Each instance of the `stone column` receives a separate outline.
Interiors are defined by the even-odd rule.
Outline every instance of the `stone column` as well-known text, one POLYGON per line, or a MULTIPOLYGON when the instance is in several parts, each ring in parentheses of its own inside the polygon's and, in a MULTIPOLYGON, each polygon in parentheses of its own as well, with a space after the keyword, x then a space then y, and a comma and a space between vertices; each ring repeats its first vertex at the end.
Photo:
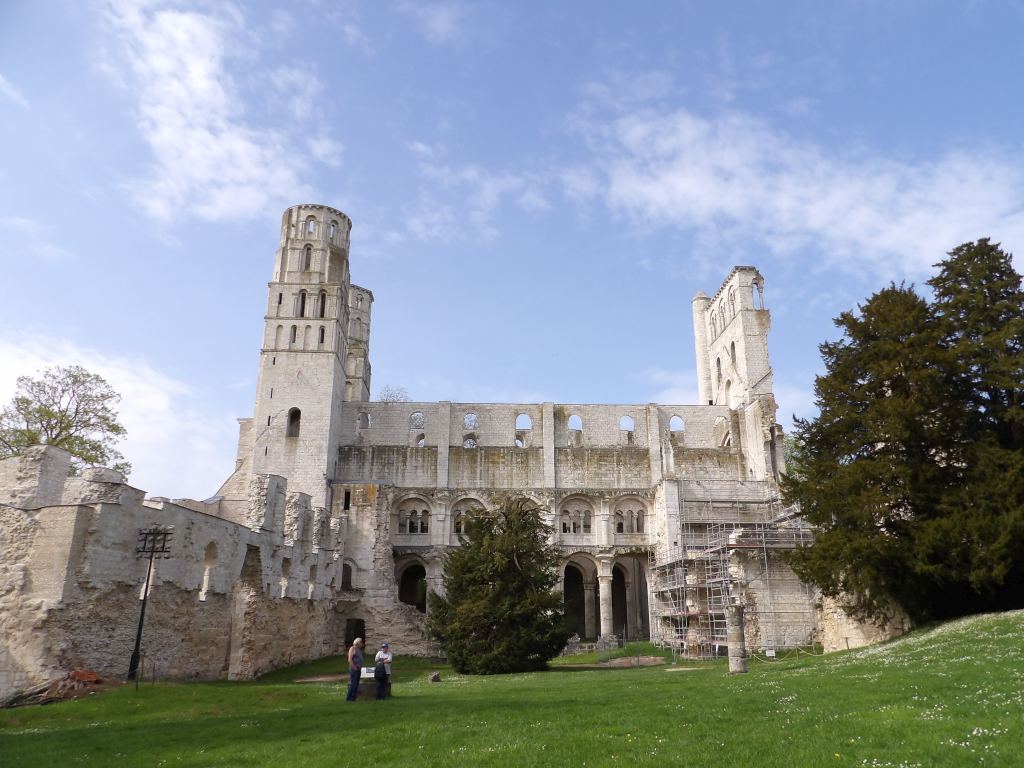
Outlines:
POLYGON ((729 669, 730 674, 746 673, 748 669, 748 662, 745 647, 744 616, 744 609, 742 605, 727 605, 726 610, 726 625, 728 649, 729 669))
POLYGON ((554 488, 556 483, 555 456, 555 448, 554 437, 555 431, 553 403, 542 403, 542 422, 543 472, 544 488, 554 488))
POLYGON ((607 575, 601 573, 598 577, 599 587, 600 613, 601 630, 600 635, 601 639, 610 638, 614 633, 612 611, 612 576, 609 572, 607 575))
POLYGON ((593 582, 588 582, 584 584, 584 606, 585 634, 587 638, 592 638, 596 636, 595 615, 595 604, 594 606, 596 584, 593 582))
POLYGON ((632 581, 628 579, 624 581, 625 604, 625 619, 626 625, 624 628, 624 641, 631 638, 635 635, 635 630, 633 618, 633 612, 635 601, 632 592, 632 581))

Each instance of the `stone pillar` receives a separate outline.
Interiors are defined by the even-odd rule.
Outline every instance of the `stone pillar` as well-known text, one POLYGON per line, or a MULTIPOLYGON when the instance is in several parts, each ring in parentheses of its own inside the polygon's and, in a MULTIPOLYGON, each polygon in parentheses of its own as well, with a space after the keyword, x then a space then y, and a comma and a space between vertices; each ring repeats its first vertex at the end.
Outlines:
POLYGON ((556 483, 555 460, 555 450, 554 435, 555 431, 553 403, 542 403, 542 425, 543 467, 543 488, 554 488, 556 483))
POLYGON ((599 587, 600 613, 601 630, 600 635, 601 639, 611 638, 614 633, 612 610, 612 576, 609 572, 607 575, 601 573, 598 577, 599 587))
POLYGON ((438 404, 437 410, 438 426, 436 477, 436 488, 447 488, 449 477, 449 460, 451 409, 451 402, 443 401, 438 404))
POLYGON ((635 602, 632 592, 632 581, 627 578, 624 582, 625 604, 625 613, 624 642, 628 639, 632 639, 635 635, 635 623, 633 617, 635 602))
POLYGON ((584 608, 585 634, 587 638, 592 638, 596 637, 595 615, 595 591, 596 585, 594 582, 584 583, 584 608))
POLYGON ((726 610, 726 625, 728 649, 729 669, 730 674, 746 673, 748 669, 748 662, 745 647, 744 618, 744 609, 742 605, 727 605, 726 610))

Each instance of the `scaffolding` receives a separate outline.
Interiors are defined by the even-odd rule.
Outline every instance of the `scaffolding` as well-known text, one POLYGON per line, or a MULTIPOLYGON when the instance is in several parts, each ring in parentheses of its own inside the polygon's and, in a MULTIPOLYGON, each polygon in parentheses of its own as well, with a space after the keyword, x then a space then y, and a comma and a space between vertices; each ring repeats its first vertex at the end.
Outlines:
POLYGON ((780 551, 812 543, 810 529, 777 501, 706 500, 691 502, 681 510, 680 534, 677 545, 651 553, 650 570, 652 641, 692 658, 710 658, 727 654, 725 608, 732 602, 745 604, 747 648, 773 658, 778 650, 811 646, 814 640, 814 589, 802 583, 778 557, 780 551))

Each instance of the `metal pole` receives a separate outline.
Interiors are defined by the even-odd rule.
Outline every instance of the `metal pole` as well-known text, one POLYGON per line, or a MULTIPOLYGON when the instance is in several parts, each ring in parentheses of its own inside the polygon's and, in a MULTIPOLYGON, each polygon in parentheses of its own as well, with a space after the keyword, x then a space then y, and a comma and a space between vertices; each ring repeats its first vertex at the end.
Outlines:
POLYGON ((136 680, 138 673, 143 626, 150 585, 150 580, 153 568, 153 563, 156 551, 156 542, 153 538, 149 554, 149 561, 144 591, 141 603, 140 615, 137 630, 134 647, 130 661, 127 680, 136 680))

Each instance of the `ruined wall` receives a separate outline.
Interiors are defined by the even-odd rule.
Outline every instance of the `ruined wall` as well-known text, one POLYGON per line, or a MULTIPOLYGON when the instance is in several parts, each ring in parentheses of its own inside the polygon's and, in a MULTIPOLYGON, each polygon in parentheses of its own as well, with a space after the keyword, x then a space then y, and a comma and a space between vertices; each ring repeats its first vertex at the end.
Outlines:
POLYGON ((862 622, 851 618, 836 599, 823 596, 820 601, 820 607, 818 611, 818 624, 820 628, 820 641, 826 652, 857 648, 897 637, 908 631, 911 626, 909 618, 902 609, 896 606, 890 611, 887 624, 883 626, 862 622))

